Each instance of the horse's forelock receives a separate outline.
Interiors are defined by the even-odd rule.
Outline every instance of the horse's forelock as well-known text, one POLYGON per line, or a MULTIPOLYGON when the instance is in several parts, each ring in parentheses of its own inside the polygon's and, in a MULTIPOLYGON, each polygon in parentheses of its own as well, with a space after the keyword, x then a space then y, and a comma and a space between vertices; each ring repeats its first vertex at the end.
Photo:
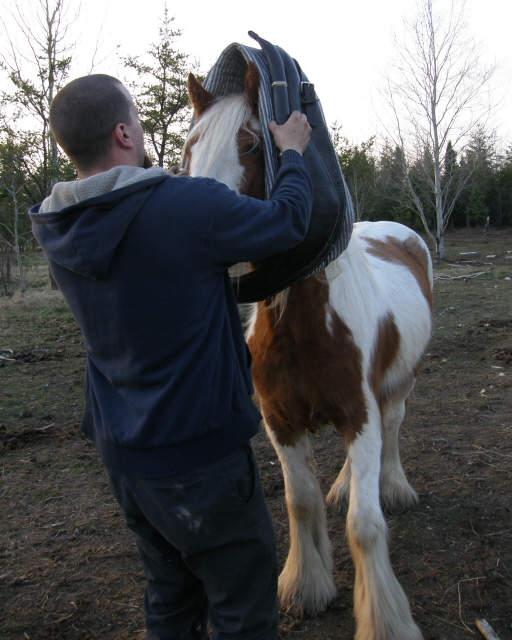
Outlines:
POLYGON ((223 182, 238 192, 243 175, 243 168, 238 158, 237 136, 240 129, 244 129, 252 133, 257 139, 257 131, 261 129, 258 121, 252 114, 251 109, 244 94, 219 99, 209 108, 204 113, 188 134, 186 144, 190 144, 193 148, 190 167, 190 175, 195 176, 211 177, 223 182))

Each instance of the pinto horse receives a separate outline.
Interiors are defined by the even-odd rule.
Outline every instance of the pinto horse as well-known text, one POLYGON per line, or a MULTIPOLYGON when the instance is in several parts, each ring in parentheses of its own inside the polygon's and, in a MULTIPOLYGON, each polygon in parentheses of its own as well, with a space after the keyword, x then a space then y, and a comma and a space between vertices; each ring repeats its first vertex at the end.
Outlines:
MULTIPOLYGON (((420 640, 422 636, 411 615, 408 601, 393 572, 389 559, 386 524, 381 507, 400 509, 416 504, 419 498, 405 477, 398 451, 398 433, 404 417, 406 400, 411 392, 432 331, 432 267, 429 252, 421 238, 408 228, 392 222, 356 223, 348 248, 322 272, 293 285, 275 300, 266 300, 255 305, 246 337, 253 357, 253 376, 267 432, 280 458, 284 475, 290 527, 290 551, 279 581, 279 596, 282 608, 313 614, 323 611, 336 595, 332 560, 322 496, 316 476, 309 434, 330 423, 343 436, 347 451, 346 460, 327 497, 329 505, 348 505, 346 531, 355 568, 354 606, 357 625, 356 640, 420 640)), ((239 193, 264 198, 264 165, 259 140, 260 126, 257 109, 259 74, 249 62, 245 93, 216 99, 191 75, 188 84, 196 122, 185 143, 184 154, 190 160, 190 175, 217 178, 239 193)))

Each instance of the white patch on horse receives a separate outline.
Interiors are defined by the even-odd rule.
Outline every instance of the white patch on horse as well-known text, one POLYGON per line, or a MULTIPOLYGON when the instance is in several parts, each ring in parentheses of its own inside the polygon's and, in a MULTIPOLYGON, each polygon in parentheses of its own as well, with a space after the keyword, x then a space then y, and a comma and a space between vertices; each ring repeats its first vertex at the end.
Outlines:
POLYGON ((331 306, 329 304, 326 309, 326 321, 327 327, 331 335, 335 334, 334 333, 334 327, 335 315, 331 306))
POLYGON ((197 140, 190 147, 191 157, 189 171, 189 175, 196 177, 202 176, 215 179, 223 183, 236 192, 240 193, 244 173, 244 169, 239 160, 236 136, 241 128, 261 130, 261 125, 251 114, 251 109, 243 95, 235 95, 223 99, 207 110, 188 134, 187 141, 197 140))

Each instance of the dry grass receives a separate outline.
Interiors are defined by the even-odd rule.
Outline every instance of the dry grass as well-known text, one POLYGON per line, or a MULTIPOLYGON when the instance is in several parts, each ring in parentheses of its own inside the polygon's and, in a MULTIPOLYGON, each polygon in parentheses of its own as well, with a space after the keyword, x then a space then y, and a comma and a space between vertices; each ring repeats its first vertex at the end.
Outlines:
MULTIPOLYGON (((475 619, 487 618, 502 640, 512 639, 512 538, 510 494, 512 483, 512 280, 512 252, 512 229, 493 235, 465 231, 447 234, 448 261, 436 267, 436 273, 458 279, 436 281, 436 326, 433 340, 410 404, 401 439, 402 456, 407 475, 421 497, 418 509, 389 517, 391 556, 395 572, 410 600, 413 614, 427 640, 462 640, 478 636, 475 619), (467 277, 481 271, 488 271, 476 278, 467 277)), ((0 639, 4 640, 133 640, 143 627, 142 607, 143 577, 134 547, 109 491, 95 451, 77 430, 83 400, 81 388, 84 354, 80 335, 58 292, 46 289, 42 283, 26 295, 0 300, 0 346, 16 350, 21 357, 0 369, 2 392, 0 401, 0 639)), ((349 640, 353 635, 352 600, 353 570, 345 539, 343 515, 329 509, 328 525, 333 547, 338 596, 328 611, 318 617, 298 620, 282 614, 280 640, 349 640)), ((262 432, 254 441, 265 491, 279 537, 279 559, 282 564, 287 553, 288 533, 283 480, 275 452, 262 432)), ((344 451, 340 439, 331 429, 312 437, 321 488, 326 493, 343 463, 344 451)), ((44 267, 40 266, 34 282, 44 278, 44 267)))

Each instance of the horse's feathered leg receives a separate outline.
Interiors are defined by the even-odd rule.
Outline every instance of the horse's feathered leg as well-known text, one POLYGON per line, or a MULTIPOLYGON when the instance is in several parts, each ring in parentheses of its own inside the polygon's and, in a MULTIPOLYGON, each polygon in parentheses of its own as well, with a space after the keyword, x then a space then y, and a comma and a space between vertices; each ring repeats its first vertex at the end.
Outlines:
POLYGON ((350 479, 351 475, 350 464, 350 458, 347 456, 344 464, 336 480, 333 484, 326 498, 326 503, 330 506, 343 510, 348 505, 350 490, 350 479))
POLYGON ((285 482, 286 496, 290 527, 290 548, 287 560, 279 579, 279 599, 282 607, 286 610, 294 610, 300 613, 316 614, 324 610, 336 595, 336 590, 332 576, 333 566, 331 555, 331 546, 328 538, 325 513, 321 491, 314 472, 315 465, 308 434, 304 432, 291 447, 279 443, 273 430, 266 424, 268 434, 274 445, 281 462, 285 482))
POLYGON ((354 607, 357 624, 356 640, 421 640, 422 635, 412 618, 407 599, 393 572, 389 558, 387 539, 387 528, 379 501, 379 469, 381 461, 381 450, 382 444, 379 407, 375 401, 369 401, 369 421, 349 448, 351 474, 349 507, 347 517, 347 535, 355 567, 356 574, 354 596, 354 607))
MULTIPOLYGON (((402 510, 415 506, 419 500, 418 495, 408 482, 400 460, 399 445, 398 441, 400 428, 406 414, 406 400, 414 386, 414 378, 410 384, 405 386, 399 396, 388 398, 381 409, 382 421, 382 448, 380 482, 381 503, 384 508, 391 511, 402 510)), ((348 456, 336 480, 333 484, 327 496, 326 501, 330 506, 345 509, 349 500, 351 472, 350 457, 348 456)))
POLYGON ((402 510, 416 505, 419 501, 417 492, 412 488, 407 479, 401 463, 399 449, 399 431, 406 412, 406 399, 412 391, 415 382, 414 378, 401 395, 397 397, 388 399, 382 408, 383 436, 382 464, 380 478, 381 500, 384 508, 390 510, 402 510))

